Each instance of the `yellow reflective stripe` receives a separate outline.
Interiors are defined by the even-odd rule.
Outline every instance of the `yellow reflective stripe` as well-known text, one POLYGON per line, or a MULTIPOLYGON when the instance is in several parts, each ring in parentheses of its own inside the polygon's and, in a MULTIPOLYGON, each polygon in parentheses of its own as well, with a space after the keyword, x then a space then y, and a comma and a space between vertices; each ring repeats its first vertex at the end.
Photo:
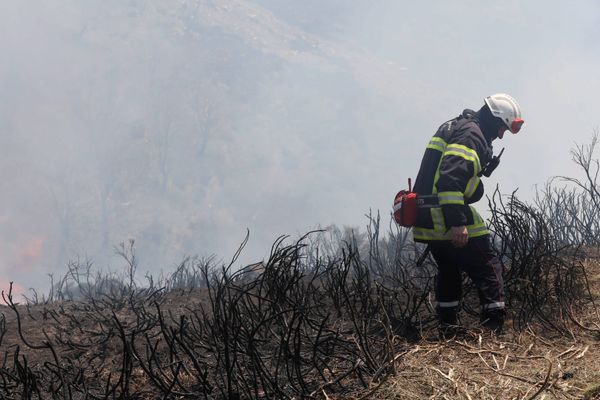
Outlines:
POLYGON ((453 155, 461 157, 465 159, 474 163, 474 176, 481 170, 479 157, 476 151, 466 146, 458 144, 449 144, 446 148, 444 155, 453 155))
POLYGON ((483 219, 473 206, 469 206, 474 221, 473 225, 476 226, 483 226, 485 225, 485 221, 483 219))
MULTIPOLYGON (((444 152, 447 146, 447 142, 441 138, 439 137, 433 137, 430 141, 430 145, 432 146, 436 146, 443 147, 442 153, 444 152)), ((435 174, 434 179, 432 194, 436 194, 437 192, 437 182, 439 178, 440 173, 440 169, 441 163, 443 159, 443 153, 442 156, 438 162, 438 163, 435 174)))
POLYGON ((434 228, 434 230, 443 232, 446 230, 445 226, 445 222, 442 210, 440 207, 435 207, 430 209, 431 214, 434 228))
POLYGON ((484 225, 485 226, 475 227, 467 227, 468 231, 469 238, 473 238, 482 236, 490 234, 490 233, 486 226, 484 225))
POLYGON ((433 137, 427 146, 427 148, 432 149, 439 151, 443 153, 446 149, 447 143, 442 139, 438 137, 433 137))
POLYGON ((451 240, 450 232, 446 233, 443 232, 425 228, 413 227, 413 235, 414 239, 427 240, 451 240))
MULTIPOLYGON (((454 143, 448 144, 442 139, 434 136, 431 140, 427 148, 434 148, 437 150, 442 151, 440 146, 444 145, 445 149, 439 162, 435 174, 432 194, 438 193, 437 189, 437 185, 440 175, 440 168, 444 157, 451 155, 457 156, 473 163, 474 165, 473 178, 476 178, 478 173, 481 171, 480 161, 476 151, 466 146, 454 143)), ((464 194, 469 193, 466 198, 472 196, 476 189, 478 182, 468 182, 467 187, 464 194), (469 183, 471 183, 471 187, 469 187, 469 183)), ((459 204, 458 202, 453 204, 459 204)))
POLYGON ((478 176, 474 176, 468 181, 467 186, 465 190, 465 196, 463 196, 467 199, 473 196, 480 182, 480 178, 478 176))
MULTIPOLYGON (((417 227, 412 227, 414 239, 427 241, 444 240, 451 240, 452 236, 450 230, 446 228, 442 210, 441 207, 430 208, 434 228, 432 229, 417 227)), ((468 206, 473 216, 474 223, 467 226, 467 229, 469 238, 473 238, 491 234, 490 233, 485 222, 478 212, 472 206, 468 206)))
POLYGON ((445 192, 439 192, 438 195, 439 204, 442 205, 449 204, 453 204, 464 205, 464 194, 461 192, 457 192, 447 191, 445 192))
POLYGON ((490 234, 490 233, 485 222, 478 212, 477 212, 475 208, 471 206, 469 206, 471 212, 473 217, 474 223, 467 227, 469 233, 469 237, 477 237, 486 235, 490 234))
POLYGON ((474 165, 474 175, 476 175, 480 170, 479 164, 479 160, 461 151, 453 150, 446 149, 446 150, 443 155, 444 157, 447 156, 452 155, 460 157, 464 159, 473 163, 474 165))
POLYGON ((438 193, 437 188, 437 183, 439 179, 440 175, 440 166, 442 158, 441 158, 436 171, 434 178, 434 182, 433 187, 432 194, 436 194, 438 193))
POLYGON ((437 188, 437 183, 439 179, 440 175, 440 169, 443 158, 443 154, 438 163, 434 177, 433 187, 432 194, 436 194, 438 193, 437 188))
POLYGON ((439 192, 438 197, 454 196, 462 198, 464 196, 462 192, 458 191, 446 191, 442 192, 439 192))
POLYGON ((478 154, 475 150, 463 145, 458 144, 454 143, 452 143, 446 146, 448 147, 446 148, 462 152, 465 154, 475 158, 479 160, 478 154))
MULTIPOLYGON (((414 239, 427 240, 451 240, 451 231, 446 232, 433 229, 422 228, 418 227, 413 227, 413 235, 414 239)), ((489 235, 490 233, 486 226, 480 226, 476 227, 472 225, 467 226, 468 234, 469 238, 474 238, 489 235)))
POLYGON ((436 143, 445 147, 447 146, 447 142, 443 139, 440 137, 432 137, 431 141, 430 139, 430 144, 435 143, 436 143))
POLYGON ((431 149, 436 150, 442 153, 445 151, 445 147, 440 146, 436 144, 431 144, 431 143, 427 145, 427 149, 431 149))

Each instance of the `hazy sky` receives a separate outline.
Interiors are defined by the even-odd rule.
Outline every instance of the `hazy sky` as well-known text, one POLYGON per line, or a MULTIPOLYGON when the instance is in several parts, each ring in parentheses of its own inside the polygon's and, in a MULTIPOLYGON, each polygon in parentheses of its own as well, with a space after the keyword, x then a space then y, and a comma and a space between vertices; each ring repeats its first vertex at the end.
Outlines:
POLYGON ((508 92, 520 102, 526 123, 519 135, 507 135, 495 148, 507 147, 500 168, 485 182, 488 190, 498 184, 505 193, 518 189, 526 199, 552 175, 578 175, 568 152, 575 142, 586 143, 600 123, 600 4, 596 1, 387 1, 259 0, 99 1, 47 0, 35 2, 7 0, 0 2, 0 270, 2 288, 12 279, 22 288, 45 286, 47 273, 61 274, 68 259, 88 256, 102 266, 120 267, 117 259, 106 256, 106 249, 132 237, 137 240, 142 271, 170 270, 185 254, 230 256, 250 228, 250 242, 241 262, 263 259, 274 239, 283 234, 297 235, 320 225, 365 226, 368 210, 380 211, 386 220, 394 193, 416 174, 425 144, 441 123, 468 108, 478 109, 489 93, 508 92))

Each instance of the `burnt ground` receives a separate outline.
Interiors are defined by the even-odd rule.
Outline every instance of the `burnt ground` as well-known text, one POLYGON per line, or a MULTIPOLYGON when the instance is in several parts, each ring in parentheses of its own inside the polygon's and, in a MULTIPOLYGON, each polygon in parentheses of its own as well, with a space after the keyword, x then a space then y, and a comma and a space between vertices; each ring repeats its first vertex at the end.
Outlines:
MULTIPOLYGON (((217 385, 224 385, 216 370, 224 364, 214 359, 219 341, 210 342, 206 336, 212 333, 197 325, 209 322, 201 316, 215 313, 207 290, 195 290, 147 293, 139 299, 101 299, 96 302, 70 301, 31 305, 0 306, 0 312, 4 317, 0 354, 2 361, 1 398, 130 398, 135 399, 174 398, 281 398, 272 384, 257 385, 253 394, 218 390, 217 385), (19 333, 17 314, 22 322, 19 333)), ((600 319, 594 304, 575 311, 578 319, 571 324, 568 336, 546 331, 535 323, 520 332, 513 328, 509 319, 505 334, 497 336, 473 327, 463 337, 440 341, 434 326, 424 330, 418 340, 408 340, 392 331, 373 334, 373 347, 380 343, 392 348, 391 357, 381 361, 377 370, 367 368, 358 363, 352 366, 342 357, 325 365, 322 371, 307 370, 303 380, 277 386, 289 389, 288 398, 351 399, 583 399, 600 399, 600 319), (301 385, 309 385, 303 394, 293 395, 294 391, 302 392, 301 385)), ((348 344, 361 348, 360 338, 350 328, 338 329, 339 351, 345 354, 361 354, 345 348, 348 344)), ((590 287, 597 299, 600 289, 600 265, 596 262, 589 262, 590 287)), ((282 349, 278 346, 266 347, 263 355, 266 364, 271 356, 266 349, 282 349)), ((282 340, 278 332, 273 331, 273 341, 282 340)))

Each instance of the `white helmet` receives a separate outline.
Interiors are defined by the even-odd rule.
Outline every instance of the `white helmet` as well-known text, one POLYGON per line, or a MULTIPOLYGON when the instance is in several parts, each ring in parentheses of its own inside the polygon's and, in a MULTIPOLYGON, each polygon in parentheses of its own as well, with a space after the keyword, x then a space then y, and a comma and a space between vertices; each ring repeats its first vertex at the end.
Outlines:
POLYGON ((501 119, 511 132, 515 134, 520 130, 524 121, 521 117, 521 111, 519 106, 515 99, 510 96, 510 95, 502 93, 494 94, 485 98, 485 102, 494 116, 501 119))

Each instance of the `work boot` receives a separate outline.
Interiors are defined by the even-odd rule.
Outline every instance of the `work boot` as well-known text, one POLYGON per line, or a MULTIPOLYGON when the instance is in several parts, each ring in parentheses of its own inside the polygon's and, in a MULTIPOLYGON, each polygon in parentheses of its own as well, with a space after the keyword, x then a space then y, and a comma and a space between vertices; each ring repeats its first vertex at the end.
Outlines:
POLYGON ((436 311, 440 324, 456 325, 458 321, 457 322, 458 307, 443 307, 437 306, 436 311))
POLYGON ((480 320, 482 327, 494 333, 499 334, 503 333, 503 328, 506 311, 500 307, 496 309, 482 311, 480 320))
POLYGON ((440 323, 438 330, 439 338, 443 340, 447 340, 463 338, 468 332, 466 328, 460 325, 451 325, 440 323))
POLYGON ((458 336, 464 335, 466 332, 465 328, 459 325, 457 315, 458 311, 458 307, 441 307, 437 306, 436 311, 438 316, 439 324, 438 331, 440 339, 446 340, 455 338, 458 336))

